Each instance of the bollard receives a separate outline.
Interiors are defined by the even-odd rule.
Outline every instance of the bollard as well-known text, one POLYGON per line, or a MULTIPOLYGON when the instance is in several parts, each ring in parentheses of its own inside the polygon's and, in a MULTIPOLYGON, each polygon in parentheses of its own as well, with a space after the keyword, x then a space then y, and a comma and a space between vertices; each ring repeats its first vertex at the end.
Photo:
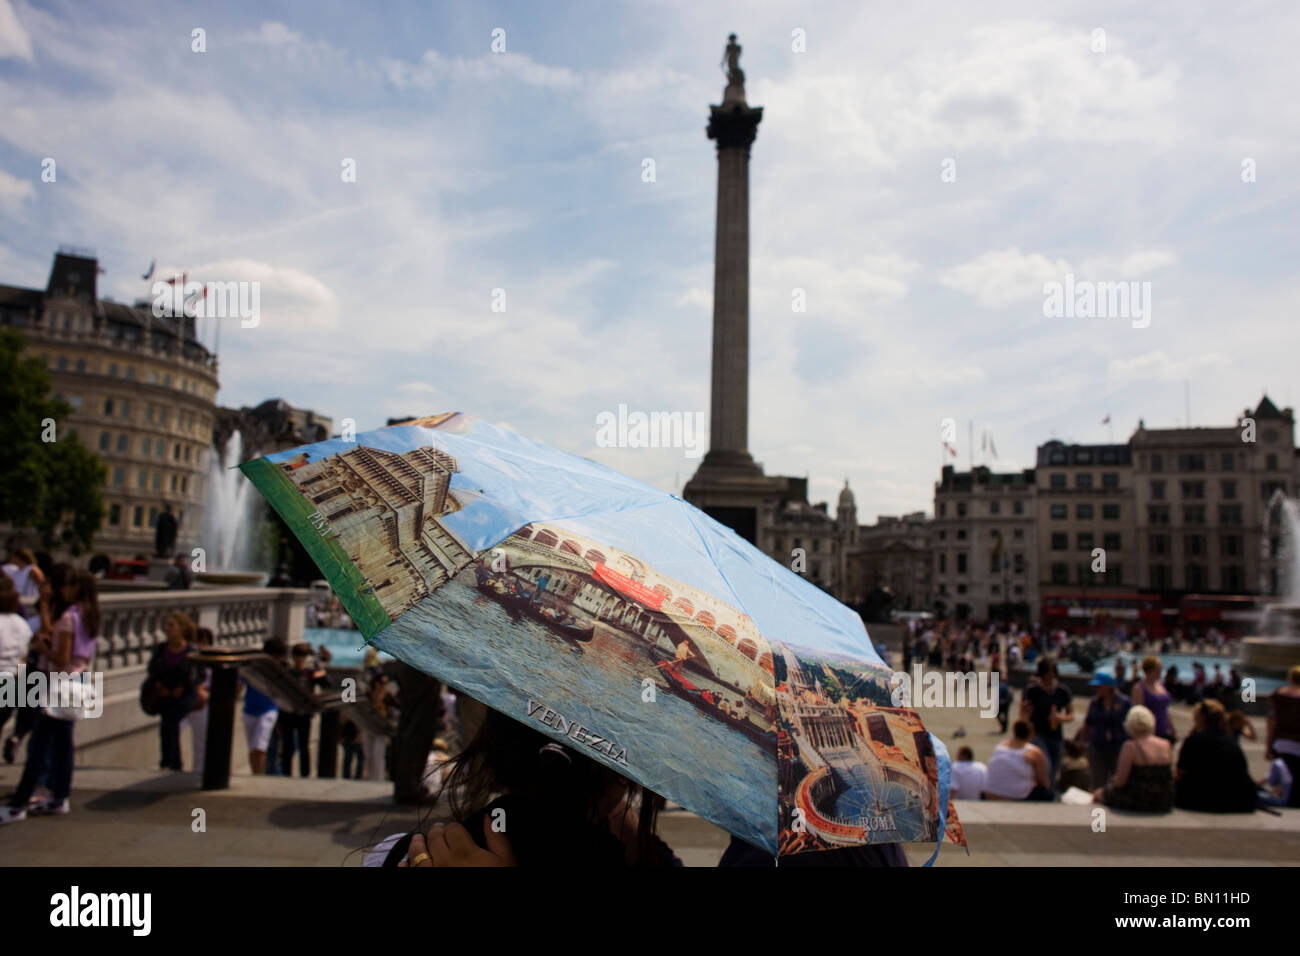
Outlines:
POLYGON ((335 778, 337 774, 337 754, 340 717, 338 708, 322 709, 318 755, 318 778, 335 778))
POLYGON ((237 667, 232 664, 212 664, 212 682, 208 706, 209 716, 202 784, 203 790, 220 790, 229 788, 231 758, 236 707, 237 667))

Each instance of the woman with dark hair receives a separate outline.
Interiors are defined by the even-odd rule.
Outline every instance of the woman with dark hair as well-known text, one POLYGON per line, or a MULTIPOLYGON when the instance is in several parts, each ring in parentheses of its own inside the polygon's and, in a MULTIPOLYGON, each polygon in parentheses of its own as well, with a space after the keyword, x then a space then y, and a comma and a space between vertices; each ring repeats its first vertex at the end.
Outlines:
POLYGON ((680 866, 680 861, 654 832, 663 800, 614 771, 514 720, 490 709, 475 739, 444 768, 444 784, 439 794, 446 793, 456 823, 435 823, 427 834, 413 833, 406 849, 400 840, 388 855, 388 865, 417 866, 506 866, 618 868, 680 866))
MULTIPOLYGON (((73 571, 69 565, 60 563, 52 566, 49 573, 41 580, 35 614, 27 619, 34 636, 26 658, 27 673, 48 673, 48 662, 41 651, 45 641, 52 635, 54 623, 59 619, 66 607, 63 597, 63 586, 73 571)), ((13 735, 6 739, 3 746, 3 756, 6 763, 12 764, 15 760, 17 748, 32 730, 36 721, 36 708, 18 708, 13 735)), ((38 776, 38 783, 45 784, 49 773, 46 766, 38 776)))
POLYGON ((198 695, 198 688, 202 679, 199 667, 190 660, 190 654, 196 650, 197 630, 193 621, 184 613, 174 612, 167 615, 164 621, 166 641, 155 646, 148 665, 148 675, 153 680, 160 703, 161 769, 182 770, 180 731, 182 721, 190 714, 198 695))
POLYGON ((1256 785, 1249 773, 1246 757, 1227 727, 1226 712, 1217 700, 1203 700, 1193 708, 1194 729, 1184 742, 1180 751, 1175 776, 1175 806, 1182 809, 1218 813, 1252 812, 1256 809, 1256 785))
MULTIPOLYGON (((69 812, 69 798, 74 759, 73 734, 75 720, 57 718, 43 711, 37 713, 28 748, 27 763, 19 786, 5 807, 0 807, 0 824, 16 822, 26 819, 29 801, 48 760, 50 769, 51 796, 30 808, 34 815, 63 815, 69 812)), ((52 634, 39 642, 51 673, 79 674, 89 668, 96 652, 100 618, 96 580, 88 571, 78 570, 70 573, 59 590, 65 608, 54 625, 52 634)))

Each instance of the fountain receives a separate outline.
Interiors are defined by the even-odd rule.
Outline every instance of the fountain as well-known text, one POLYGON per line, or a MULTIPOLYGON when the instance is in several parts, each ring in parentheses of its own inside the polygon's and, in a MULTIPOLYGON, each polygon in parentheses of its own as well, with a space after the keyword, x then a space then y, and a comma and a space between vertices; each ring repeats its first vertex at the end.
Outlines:
POLYGON ((1255 672, 1277 677, 1284 676, 1290 668, 1300 663, 1300 502, 1286 497, 1279 489, 1274 494, 1266 510, 1266 520, 1263 548, 1266 555, 1270 539, 1268 528, 1276 511, 1281 516, 1287 541, 1284 554, 1286 577, 1281 583, 1282 601, 1266 606, 1260 625, 1261 634, 1243 638, 1239 664, 1244 673, 1255 672))
POLYGON ((205 515, 203 540, 208 546, 208 556, 214 569, 196 573, 195 578, 200 584, 212 586, 259 586, 265 584, 268 574, 261 572, 236 570, 252 564, 254 545, 253 536, 257 524, 255 511, 260 501, 248 479, 235 467, 242 461, 243 441, 241 430, 236 429, 229 434, 218 455, 214 455, 208 478, 208 500, 205 515))

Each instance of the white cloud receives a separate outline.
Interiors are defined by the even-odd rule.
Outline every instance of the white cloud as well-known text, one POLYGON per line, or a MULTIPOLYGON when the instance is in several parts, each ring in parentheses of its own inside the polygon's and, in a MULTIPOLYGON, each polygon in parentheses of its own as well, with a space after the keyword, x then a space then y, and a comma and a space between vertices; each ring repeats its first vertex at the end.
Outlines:
POLYGON ((35 194, 34 187, 30 181, 13 176, 5 171, 0 169, 0 207, 11 213, 16 212, 24 201, 32 198, 35 194))
POLYGON ((1022 254, 1017 246, 986 252, 973 259, 944 271, 938 277, 943 285, 970 296, 979 304, 987 308, 998 308, 1042 296, 1044 283, 1062 278, 1071 268, 1064 259, 1052 260, 1039 253, 1022 254))
POLYGON ((33 62, 33 50, 30 36, 17 17, 9 0, 0 0, 0 59, 11 58, 21 59, 29 62, 33 62))

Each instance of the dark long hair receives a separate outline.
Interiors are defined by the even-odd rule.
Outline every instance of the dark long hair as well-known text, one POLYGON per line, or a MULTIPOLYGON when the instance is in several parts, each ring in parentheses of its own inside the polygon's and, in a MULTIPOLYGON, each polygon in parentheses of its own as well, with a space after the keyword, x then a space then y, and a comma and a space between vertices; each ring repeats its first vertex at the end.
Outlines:
POLYGON ((71 573, 67 583, 75 587, 74 603, 82 606, 82 621, 89 635, 99 637, 101 618, 98 600, 97 580, 90 572, 83 570, 76 570, 71 573))
POLYGON ((638 807, 638 819, 635 864, 655 865, 660 861, 654 837, 658 814, 664 799, 607 767, 490 708, 475 737, 445 766, 444 781, 435 801, 445 793, 454 818, 462 821, 486 808, 498 795, 507 794, 553 810, 555 814, 605 826, 606 820, 600 818, 600 805, 615 785, 624 787, 629 808, 638 807))

